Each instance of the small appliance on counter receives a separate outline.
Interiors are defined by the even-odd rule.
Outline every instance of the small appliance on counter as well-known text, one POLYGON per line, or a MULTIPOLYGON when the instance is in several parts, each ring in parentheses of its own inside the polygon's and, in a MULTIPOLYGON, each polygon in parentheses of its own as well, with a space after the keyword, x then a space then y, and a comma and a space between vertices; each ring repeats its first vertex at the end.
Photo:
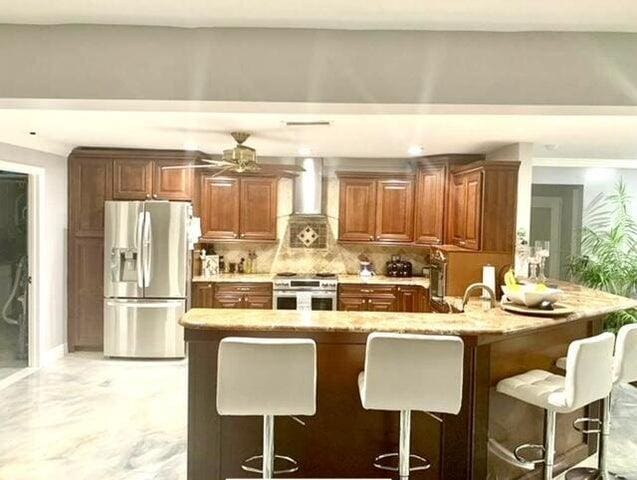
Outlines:
POLYGON ((400 255, 393 255, 390 261, 386 262, 386 272, 387 276, 392 277, 412 277, 413 267, 411 262, 407 260, 401 260, 400 255))
POLYGON ((375 269, 373 264, 367 255, 363 254, 358 255, 359 265, 359 276, 363 279, 369 279, 375 275, 375 269))

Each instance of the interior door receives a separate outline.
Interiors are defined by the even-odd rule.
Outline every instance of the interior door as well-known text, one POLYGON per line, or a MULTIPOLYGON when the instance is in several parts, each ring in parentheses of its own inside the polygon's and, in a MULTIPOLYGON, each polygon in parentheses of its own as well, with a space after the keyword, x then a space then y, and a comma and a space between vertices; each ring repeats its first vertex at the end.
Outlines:
POLYGON ((184 298, 186 294, 187 254, 187 239, 188 203, 160 201, 145 202, 145 219, 143 240, 144 274, 145 298, 184 298))

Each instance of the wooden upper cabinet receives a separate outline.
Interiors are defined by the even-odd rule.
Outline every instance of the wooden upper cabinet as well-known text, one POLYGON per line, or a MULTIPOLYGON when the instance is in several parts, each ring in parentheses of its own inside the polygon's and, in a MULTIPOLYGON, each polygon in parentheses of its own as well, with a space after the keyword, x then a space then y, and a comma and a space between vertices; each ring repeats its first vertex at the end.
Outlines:
POLYGON ((444 221, 447 169, 445 165, 432 166, 419 167, 416 184, 414 223, 414 239, 416 243, 423 244, 441 244, 444 240, 444 221))
POLYGON ((239 239, 239 222, 240 212, 239 195, 240 187, 238 178, 202 176, 200 193, 201 201, 202 237, 206 239, 239 239))
POLYGON ((481 246, 482 220, 482 201, 483 171, 476 171, 467 174, 465 177, 466 202, 465 211, 465 242, 464 247, 475 250, 479 250, 481 246))
POLYGON ((267 177, 262 178, 258 177, 252 178, 240 178, 240 219, 239 238, 247 240, 276 240, 276 228, 277 192, 278 179, 267 177))
POLYGON ((342 177, 340 181, 339 230, 339 239, 346 241, 373 241, 376 233, 376 179, 354 178, 350 178, 342 177))
POLYGON ((413 208, 414 184, 413 180, 399 180, 389 179, 387 180, 378 180, 376 188, 377 192, 376 209, 375 240, 383 242, 411 242, 413 239, 413 208))
POLYGON ((116 200, 144 200, 152 198, 153 190, 153 182, 154 166, 152 160, 140 159, 122 158, 113 160, 113 198, 116 200))
POLYGON ((81 237, 103 237, 104 225, 104 201, 112 199, 112 161, 99 158, 83 157, 77 157, 71 156, 69 163, 69 214, 70 234, 81 237))
POLYGON ((448 240, 453 244, 460 246, 465 246, 466 226, 466 180, 464 175, 452 175, 450 180, 449 191, 448 238, 448 240))
POLYGON ((192 200, 193 194, 193 185, 194 177, 193 170, 188 168, 180 169, 165 169, 162 167, 177 165, 189 165, 193 163, 193 160, 171 159, 154 160, 153 197, 155 199, 183 201, 188 201, 192 200))

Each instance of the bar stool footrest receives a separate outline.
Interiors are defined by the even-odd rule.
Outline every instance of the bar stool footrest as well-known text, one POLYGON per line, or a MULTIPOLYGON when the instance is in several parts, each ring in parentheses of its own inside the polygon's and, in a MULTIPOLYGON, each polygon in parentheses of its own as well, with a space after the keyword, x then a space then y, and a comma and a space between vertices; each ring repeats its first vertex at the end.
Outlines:
POLYGON ((602 422, 600 419, 587 417, 580 417, 573 422, 573 428, 579 432, 585 434, 597 434, 602 432, 602 422), (584 428, 584 423, 588 425, 584 428), (595 427, 592 426, 595 425, 595 427))
MULTIPOLYGON (((398 472, 400 467, 396 466, 384 465, 380 462, 385 459, 394 457, 399 458, 399 453, 387 453, 375 457, 373 465, 376 468, 389 471, 398 472)), ((431 463, 426 459, 420 456, 414 454, 410 454, 409 458, 421 463, 420 464, 409 468, 409 472, 426 470, 431 467, 431 463)))
MULTIPOLYGON (((262 463, 263 459, 263 455, 256 455, 249 458, 245 460, 241 466, 241 469, 247 472, 254 473, 262 474, 263 472, 262 463), (253 467, 248 464, 253 463, 258 460, 261 460, 261 468, 255 466, 253 467)), ((297 472, 299 469, 299 465, 297 461, 292 458, 288 456, 279 455, 275 455, 275 461, 280 460, 287 463, 291 465, 291 467, 277 470, 276 468, 273 472, 275 474, 284 474, 297 472)))
POLYGON ((535 465, 541 464, 545 463, 545 456, 546 452, 544 446, 539 444, 522 444, 514 449, 514 456, 519 462, 524 463, 535 465), (534 459, 528 459, 524 457, 522 452, 526 450, 533 450, 541 452, 541 457, 534 459))

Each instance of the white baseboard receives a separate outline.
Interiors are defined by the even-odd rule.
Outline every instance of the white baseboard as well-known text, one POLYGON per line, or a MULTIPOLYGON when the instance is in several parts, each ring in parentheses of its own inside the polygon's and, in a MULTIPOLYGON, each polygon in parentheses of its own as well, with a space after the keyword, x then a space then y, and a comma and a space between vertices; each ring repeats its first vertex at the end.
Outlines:
POLYGON ((63 343, 46 351, 42 356, 42 360, 40 366, 45 367, 50 365, 54 363, 58 360, 64 357, 67 352, 67 347, 66 343, 63 343))

